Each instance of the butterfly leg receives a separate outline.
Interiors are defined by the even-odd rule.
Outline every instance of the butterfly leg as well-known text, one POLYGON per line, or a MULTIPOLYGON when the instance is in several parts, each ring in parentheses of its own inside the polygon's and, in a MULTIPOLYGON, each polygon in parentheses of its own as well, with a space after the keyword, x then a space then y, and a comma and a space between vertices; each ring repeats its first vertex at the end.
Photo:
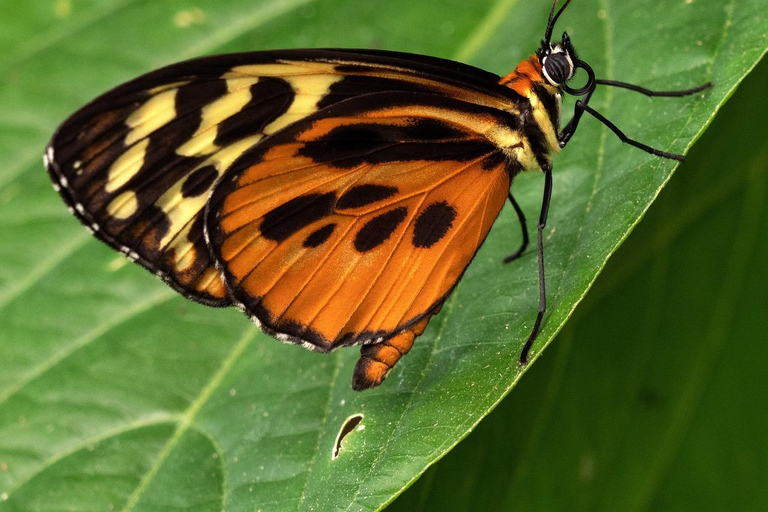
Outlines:
POLYGON ((390 370, 395 366, 402 356, 408 353, 413 345, 415 338, 423 333, 432 316, 438 313, 440 308, 425 317, 409 329, 379 343, 364 345, 361 349, 361 356, 356 365, 353 375, 352 386, 354 390, 361 391, 379 386, 383 381, 390 370))
POLYGON ((685 158, 683 155, 665 152, 651 147, 629 138, 616 126, 601 114, 579 100, 576 102, 577 108, 580 108, 594 117, 614 132, 622 142, 640 149, 648 153, 658 156, 684 162, 685 158))
POLYGON ((529 242, 529 238, 525 216, 522 210, 510 192, 508 195, 509 200, 517 214, 522 231, 522 235, 523 239, 521 245, 516 252, 509 256, 503 259, 503 263, 509 263, 520 257, 523 254, 527 247, 529 242))
POLYGON ((579 100, 574 108, 574 112, 572 117, 560 133, 558 137, 560 147, 564 148, 570 140, 575 132, 582 117, 585 110, 579 106, 580 103, 584 105, 588 103, 595 89, 591 89, 581 100, 579 100))
POLYGON ((539 221, 537 228, 537 242, 539 285, 539 306, 538 311, 533 328, 521 352, 519 363, 521 366, 527 364, 528 353, 539 333, 543 317, 546 310, 546 295, 543 246, 543 232, 546 225, 552 190, 552 171, 551 164, 544 169, 545 179, 545 184, 539 221))

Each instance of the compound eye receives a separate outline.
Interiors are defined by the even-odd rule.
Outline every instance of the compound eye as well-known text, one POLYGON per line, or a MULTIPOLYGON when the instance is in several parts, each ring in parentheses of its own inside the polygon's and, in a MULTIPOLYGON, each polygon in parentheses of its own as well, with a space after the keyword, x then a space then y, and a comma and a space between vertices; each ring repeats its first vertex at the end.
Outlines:
POLYGON ((544 63, 544 73, 547 80, 552 85, 560 85, 566 82, 571 76, 573 71, 571 63, 564 53, 552 53, 545 58, 544 63))

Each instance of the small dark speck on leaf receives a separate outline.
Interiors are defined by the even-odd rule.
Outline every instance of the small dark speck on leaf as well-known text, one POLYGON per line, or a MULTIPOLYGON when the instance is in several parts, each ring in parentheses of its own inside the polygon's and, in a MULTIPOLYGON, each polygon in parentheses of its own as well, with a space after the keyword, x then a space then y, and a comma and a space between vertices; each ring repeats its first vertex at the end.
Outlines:
POLYGON ((341 427, 335 441, 331 459, 334 460, 338 457, 341 450, 344 439, 352 432, 356 429, 363 419, 363 415, 358 413, 348 417, 344 422, 341 427))

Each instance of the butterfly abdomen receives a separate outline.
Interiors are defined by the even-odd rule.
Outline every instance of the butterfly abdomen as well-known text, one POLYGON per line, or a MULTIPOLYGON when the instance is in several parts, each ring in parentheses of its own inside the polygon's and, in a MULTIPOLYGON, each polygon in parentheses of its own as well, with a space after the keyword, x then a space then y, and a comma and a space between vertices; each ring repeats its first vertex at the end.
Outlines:
POLYGON ((379 386, 391 369, 395 366, 402 356, 408 353, 412 347, 415 339, 424 332, 433 314, 438 314, 440 306, 410 328, 398 334, 379 343, 369 344, 364 345, 361 350, 361 356, 356 365, 353 375, 352 388, 359 391, 379 386))

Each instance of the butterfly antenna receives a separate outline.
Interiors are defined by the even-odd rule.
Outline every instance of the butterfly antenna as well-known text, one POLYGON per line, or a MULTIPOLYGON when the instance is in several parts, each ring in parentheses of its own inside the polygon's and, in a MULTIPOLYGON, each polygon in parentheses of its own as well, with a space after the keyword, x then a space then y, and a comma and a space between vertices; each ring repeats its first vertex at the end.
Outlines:
POLYGON ((571 0, 567 0, 559 10, 555 13, 557 5, 559 2, 559 0, 555 0, 550 11, 548 22, 543 42, 543 46, 549 46, 551 39, 552 33, 555 25, 558 19, 562 13, 568 6, 571 2, 571 0))
POLYGON ((650 90, 634 84, 612 80, 597 79, 594 81, 596 85, 604 85, 618 87, 641 93, 649 97, 682 97, 698 93, 714 86, 712 82, 708 82, 700 86, 682 90, 666 91, 660 91, 650 90))

